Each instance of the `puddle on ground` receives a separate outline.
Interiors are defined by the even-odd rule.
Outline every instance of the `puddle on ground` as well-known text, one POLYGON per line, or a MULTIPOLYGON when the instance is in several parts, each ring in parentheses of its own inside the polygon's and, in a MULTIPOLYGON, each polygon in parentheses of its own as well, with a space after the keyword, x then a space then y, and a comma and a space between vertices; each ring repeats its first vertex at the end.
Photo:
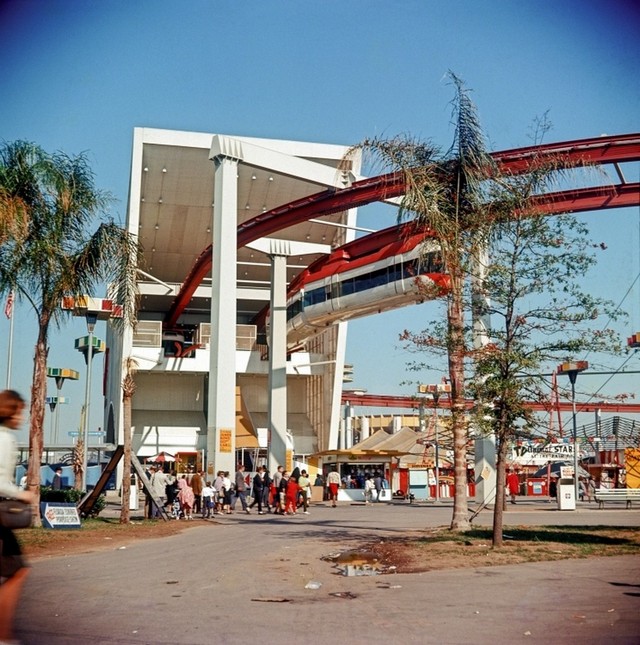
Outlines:
POLYGON ((323 560, 333 562, 341 575, 350 577, 355 576, 365 576, 380 575, 389 569, 383 566, 378 559, 373 553, 366 551, 352 551, 330 554, 322 558, 323 560))
POLYGON ((380 575, 382 572, 379 566, 375 565, 347 565, 342 567, 338 566, 337 568, 341 570, 342 575, 349 577, 356 576, 369 576, 380 575))

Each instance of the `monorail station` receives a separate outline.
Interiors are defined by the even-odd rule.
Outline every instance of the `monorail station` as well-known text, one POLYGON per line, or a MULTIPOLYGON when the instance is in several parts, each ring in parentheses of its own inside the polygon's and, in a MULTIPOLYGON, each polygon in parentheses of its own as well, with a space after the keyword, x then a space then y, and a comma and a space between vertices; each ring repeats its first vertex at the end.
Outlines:
MULTIPOLYGON (((348 446, 340 438, 341 397, 348 317, 418 301, 425 296, 398 294, 398 284, 415 291, 418 238, 399 249, 397 230, 365 248, 348 248, 356 236, 356 208, 293 221, 277 209, 317 193, 345 188, 359 178, 360 156, 346 158, 347 146, 139 128, 134 130, 127 226, 144 247, 144 261, 138 268, 140 298, 137 326, 122 336, 109 331, 105 411, 107 443, 122 443, 123 414, 121 386, 128 357, 137 362, 132 417, 134 451, 141 459, 164 451, 178 457, 180 466, 208 470, 234 470, 237 459, 266 461, 271 469, 300 460, 314 465, 311 455, 348 446), (405 269, 398 261, 407 250, 413 253, 405 269), (348 263, 358 253, 361 260, 348 263)), ((437 259, 431 256, 429 272, 438 271, 437 259)))
MULTIPOLYGON (((233 471, 238 460, 250 467, 266 462, 272 471, 280 464, 290 469, 296 461, 315 469, 323 455, 354 446, 347 416, 340 418, 348 319, 429 300, 448 287, 435 242, 407 225, 358 236, 357 205, 400 196, 406 187, 392 174, 371 178, 360 178, 361 159, 346 146, 142 128, 134 129, 127 224, 129 232, 137 236, 145 252, 138 268, 139 299, 137 326, 120 335, 108 330, 105 384, 106 444, 123 444, 122 384, 130 358, 137 364, 132 414, 133 450, 142 459, 165 453, 178 460, 178 470, 233 471)), ((599 164, 617 164, 638 158, 637 134, 556 143, 535 148, 535 152, 550 155, 560 152, 570 161, 597 159, 599 164)), ((623 207, 637 203, 637 184, 627 184, 619 173, 619 185, 588 187, 550 195, 549 213, 623 207)), ((495 446, 487 439, 475 443, 475 472, 492 474, 480 482, 482 501, 493 487, 495 446)), ((521 173, 534 148, 493 153, 507 167, 521 173)))

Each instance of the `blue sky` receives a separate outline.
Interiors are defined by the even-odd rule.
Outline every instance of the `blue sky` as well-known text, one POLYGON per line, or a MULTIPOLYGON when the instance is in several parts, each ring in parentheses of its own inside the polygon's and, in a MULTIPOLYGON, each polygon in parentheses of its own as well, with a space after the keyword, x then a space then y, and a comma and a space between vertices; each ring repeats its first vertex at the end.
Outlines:
MULTIPOLYGON (((50 151, 89 152, 98 186, 115 194, 114 215, 124 222, 133 127, 141 126, 349 144, 377 135, 411 134, 447 148, 451 142, 450 114, 453 91, 445 76, 450 69, 471 88, 492 150, 529 145, 532 121, 547 112, 554 127, 547 140, 554 141, 640 131, 639 3, 619 0, 485 0, 401 0, 181 1, 4 0, 0 2, 0 139, 30 139, 50 151)), ((397 349, 398 332, 407 327, 418 331, 428 311, 416 307, 360 320, 350 326, 347 359, 356 367, 354 384, 373 393, 413 393, 403 384, 408 356, 397 349)), ((588 215, 594 239, 608 244, 597 271, 586 277, 593 292, 621 301, 640 271, 639 213, 637 208, 588 215)), ((81 381, 64 387, 63 394, 72 400, 61 412, 61 429, 75 429, 84 393, 84 360, 73 348, 73 338, 85 334, 84 323, 77 320, 53 337, 49 365, 71 367, 81 372, 81 381)), ((18 309, 12 385, 28 395, 35 334, 29 312, 18 309)), ((640 330, 640 287, 635 283, 621 305, 629 312, 629 332, 640 330)), ((360 223, 374 227, 392 224, 394 215, 377 206, 360 210, 360 223)), ((8 323, 0 319, 0 385, 5 386, 8 323)), ((635 389, 636 380, 608 383, 610 394, 635 389)), ((100 405, 93 404, 91 422, 93 428, 102 424, 100 405)), ((613 369, 625 359, 611 359, 613 369)), ((640 368, 635 358, 626 368, 640 368)))

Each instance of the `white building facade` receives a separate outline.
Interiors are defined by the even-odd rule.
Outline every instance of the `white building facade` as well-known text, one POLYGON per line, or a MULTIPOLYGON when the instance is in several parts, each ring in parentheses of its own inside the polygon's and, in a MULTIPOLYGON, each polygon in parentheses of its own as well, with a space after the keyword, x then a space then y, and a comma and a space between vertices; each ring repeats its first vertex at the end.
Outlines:
POLYGON ((122 383, 127 358, 137 362, 132 418, 133 450, 141 459, 163 451, 180 455, 184 463, 212 474, 218 470, 234 471, 239 449, 267 451, 271 468, 320 451, 337 448, 347 323, 328 326, 289 355, 286 346, 286 285, 313 260, 354 238, 355 208, 288 226, 239 248, 237 228, 278 207, 327 189, 344 188, 358 178, 359 156, 345 161, 346 146, 141 128, 134 129, 127 230, 138 238, 143 248, 143 262, 138 268, 139 298, 137 327, 120 333, 108 332, 105 384, 105 425, 108 443, 123 443, 122 383), (259 323, 260 311, 271 304, 270 343, 259 323))

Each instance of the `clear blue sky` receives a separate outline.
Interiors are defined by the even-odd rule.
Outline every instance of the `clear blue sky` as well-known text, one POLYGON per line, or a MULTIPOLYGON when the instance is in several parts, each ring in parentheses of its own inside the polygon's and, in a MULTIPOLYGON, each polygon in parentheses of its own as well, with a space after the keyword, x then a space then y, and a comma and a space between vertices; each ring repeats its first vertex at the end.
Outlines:
MULTIPOLYGON (((373 136, 409 133, 447 148, 451 142, 450 111, 453 92, 444 75, 454 70, 471 87, 492 150, 528 145, 532 121, 547 112, 554 127, 547 140, 554 141, 640 131, 639 2, 616 0, 441 0, 327 0, 317 1, 157 0, 86 2, 79 0, 5 0, 0 3, 0 139, 30 139, 50 151, 89 152, 99 186, 117 196, 113 212, 124 223, 133 127, 141 126, 348 144, 373 136)), ((429 312, 417 306, 351 323, 347 357, 355 367, 354 385, 375 393, 412 393, 413 388, 402 386, 408 356, 397 350, 397 335, 404 327, 417 331, 429 312)), ((640 271, 639 213, 637 208, 589 215, 594 239, 608 244, 597 272, 586 278, 594 292, 621 301, 640 271)), ((71 342, 86 331, 77 320, 52 339, 50 366, 72 367, 81 372, 81 382, 66 385, 62 393, 73 401, 61 413, 61 429, 75 429, 84 395, 85 364, 71 342)), ((12 385, 28 395, 35 331, 25 307, 18 310, 12 385)), ((622 304, 630 315, 628 332, 640 330, 640 288, 635 284, 622 304)), ((393 223, 383 208, 367 208, 360 211, 360 223, 377 227, 393 223)), ((0 386, 5 386, 8 320, 0 320, 0 386)), ((609 383, 610 393, 631 391, 640 385, 637 380, 609 383)), ((102 425, 100 405, 93 404, 91 427, 102 425)), ((634 358, 626 368, 639 369, 640 363, 634 358)), ((97 364, 93 384, 101 386, 97 364)), ((613 359, 610 366, 616 368, 624 359, 613 359)))

